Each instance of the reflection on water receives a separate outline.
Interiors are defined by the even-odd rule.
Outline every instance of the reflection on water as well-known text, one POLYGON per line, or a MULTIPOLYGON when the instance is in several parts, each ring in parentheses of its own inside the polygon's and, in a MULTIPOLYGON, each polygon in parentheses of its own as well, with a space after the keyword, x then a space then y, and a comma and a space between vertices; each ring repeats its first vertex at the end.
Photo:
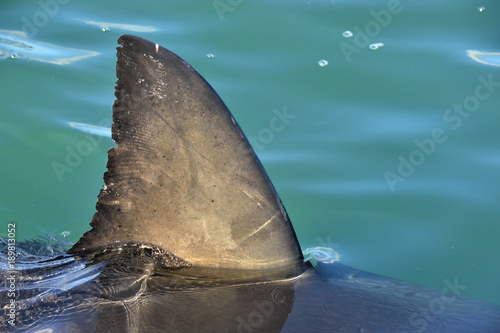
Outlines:
MULTIPOLYGON (((291 279, 272 279, 263 283, 248 283, 245 272, 239 271, 225 271, 208 278, 203 268, 196 270, 196 275, 191 275, 189 269, 184 273, 180 268, 167 270, 151 264, 152 257, 140 254, 135 249, 126 253, 119 248, 119 252, 114 251, 109 261, 90 264, 87 260, 67 255, 35 256, 17 255, 14 271, 3 264, 8 256, 0 256, 0 278, 5 279, 14 274, 16 293, 10 296, 18 310, 14 317, 15 326, 8 322, 10 310, 6 307, 0 309, 0 332, 121 332, 130 331, 139 332, 166 331, 220 332, 225 331, 251 331, 256 328, 263 332, 280 330, 292 308, 294 297, 294 287, 291 279), (238 283, 233 283, 232 273, 245 278, 238 283), (229 281, 224 279, 229 272, 229 281)), ((44 249, 43 243, 20 242, 15 246, 23 251, 44 249)), ((8 287, 1 285, 0 293, 8 293, 8 287)), ((0 253, 8 249, 0 241, 0 253)))
MULTIPOLYGON (((500 312, 497 306, 459 296, 465 286, 445 280, 445 287, 440 291, 358 270, 338 263, 330 264, 319 261, 315 270, 305 266, 303 274, 291 276, 281 268, 269 271, 226 270, 206 267, 166 268, 155 265, 156 255, 140 246, 124 247, 111 245, 97 250, 96 256, 106 256, 106 260, 95 262, 92 256, 85 259, 66 255, 48 256, 36 262, 22 255, 17 258, 24 261, 23 266, 16 262, 14 270, 0 265, 0 278, 10 284, 0 286, 0 293, 7 294, 14 311, 7 306, 0 308, 0 332, 244 332, 421 332, 423 328, 430 332, 496 332, 500 321, 500 312), (17 292, 10 295, 10 287, 17 292)), ((321 258, 330 248, 314 248, 315 256, 321 258)), ((32 244, 20 242, 15 246, 32 248, 32 244)), ((5 253, 7 247, 0 244, 0 253, 5 253)), ((6 260, 6 255, 0 257, 0 264, 6 260)))
POLYGON ((90 57, 99 55, 98 52, 76 49, 62 47, 29 39, 27 35, 21 31, 0 30, 0 59, 5 59, 9 58, 16 59, 25 59, 32 60, 60 65, 65 65, 90 57))
POLYGON ((112 28, 136 32, 154 32, 158 30, 158 29, 152 26, 146 26, 131 24, 126 24, 107 22, 100 22, 85 20, 81 20, 86 24, 98 26, 101 30, 106 31, 112 28))
POLYGON ((500 52, 484 52, 473 50, 467 50, 467 55, 472 59, 482 64, 494 66, 500 66, 500 52))
POLYGON ((73 128, 80 130, 80 131, 92 134, 111 138, 111 129, 110 127, 98 126, 89 124, 74 122, 68 122, 68 125, 73 128))

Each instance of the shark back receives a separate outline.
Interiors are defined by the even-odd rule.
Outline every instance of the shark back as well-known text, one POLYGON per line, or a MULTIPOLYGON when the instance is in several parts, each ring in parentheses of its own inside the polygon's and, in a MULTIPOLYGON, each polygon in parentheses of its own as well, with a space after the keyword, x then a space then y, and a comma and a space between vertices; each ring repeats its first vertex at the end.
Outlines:
POLYGON ((92 228, 70 250, 74 253, 80 253, 111 244, 127 242, 149 243, 189 264, 208 267, 246 269, 265 269, 299 265, 303 258, 293 229, 285 209, 261 164, 235 120, 215 91, 191 66, 173 53, 152 42, 134 36, 122 35, 118 42, 123 46, 117 48, 117 81, 113 114, 112 136, 117 145, 108 152, 108 169, 104 176, 105 185, 98 196, 97 209, 91 223, 92 228))

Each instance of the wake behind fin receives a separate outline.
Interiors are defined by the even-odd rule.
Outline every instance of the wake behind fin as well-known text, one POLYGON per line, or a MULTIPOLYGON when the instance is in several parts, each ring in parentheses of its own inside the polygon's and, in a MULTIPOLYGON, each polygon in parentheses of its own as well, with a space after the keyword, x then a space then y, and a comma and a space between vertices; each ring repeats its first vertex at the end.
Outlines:
POLYGON ((190 65, 173 53, 154 43, 134 36, 122 35, 117 42, 123 46, 117 48, 117 81, 113 111, 112 137, 118 145, 108 150, 108 170, 104 175, 105 185, 99 195, 90 230, 70 249, 71 253, 85 253, 95 248, 118 242, 136 242, 152 244, 195 266, 244 269, 265 269, 300 265, 303 259, 294 231, 287 214, 265 171, 239 126, 215 91, 190 65))

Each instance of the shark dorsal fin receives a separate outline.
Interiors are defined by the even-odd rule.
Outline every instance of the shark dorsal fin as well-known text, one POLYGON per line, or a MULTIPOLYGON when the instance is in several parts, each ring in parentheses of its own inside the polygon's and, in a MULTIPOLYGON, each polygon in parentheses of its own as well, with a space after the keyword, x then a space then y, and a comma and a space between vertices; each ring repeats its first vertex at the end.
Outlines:
POLYGON ((91 222, 92 228, 75 245, 71 251, 78 252, 116 242, 136 241, 153 244, 195 265, 220 268, 265 269, 298 264, 303 258, 289 218, 263 168, 238 125, 220 98, 207 82, 188 64, 173 53, 152 42, 134 36, 122 35, 117 42, 123 46, 117 48, 117 71, 116 100, 113 107, 112 136, 117 145, 108 152, 108 171, 104 174, 105 185, 98 196, 97 211, 91 222))

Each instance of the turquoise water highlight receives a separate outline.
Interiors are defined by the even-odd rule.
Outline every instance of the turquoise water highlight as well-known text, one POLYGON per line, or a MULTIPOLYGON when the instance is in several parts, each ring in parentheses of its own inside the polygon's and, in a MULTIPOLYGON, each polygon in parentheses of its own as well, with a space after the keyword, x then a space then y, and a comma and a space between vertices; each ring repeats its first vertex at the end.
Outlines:
POLYGON ((51 1, 58 5, 44 8, 36 2, 3 1, 0 7, 0 82, 2 102, 0 108, 0 221, 16 221, 18 239, 70 231, 69 238, 74 242, 89 228, 107 159, 106 152, 113 144, 106 131, 111 122, 111 108, 114 98, 116 39, 125 32, 150 39, 174 51, 194 66, 217 90, 253 143, 290 215, 303 249, 316 246, 333 247, 341 256, 342 264, 440 289, 446 286, 444 281, 457 279, 466 295, 500 304, 500 270, 499 145, 500 103, 499 42, 496 35, 500 6, 497 2, 407 1, 340 2, 316 1, 232 1, 223 13, 213 2, 97 1, 51 1), (55 58, 68 56, 61 48, 94 55, 63 64, 44 61, 37 46, 50 44, 55 58), (273 132, 271 123, 278 113, 289 115, 281 130, 273 132), (372 43, 384 43, 377 51, 369 48, 372 43), (353 31, 353 38, 343 38, 344 31, 353 31), (321 68, 318 61, 326 60, 329 64, 321 68))

